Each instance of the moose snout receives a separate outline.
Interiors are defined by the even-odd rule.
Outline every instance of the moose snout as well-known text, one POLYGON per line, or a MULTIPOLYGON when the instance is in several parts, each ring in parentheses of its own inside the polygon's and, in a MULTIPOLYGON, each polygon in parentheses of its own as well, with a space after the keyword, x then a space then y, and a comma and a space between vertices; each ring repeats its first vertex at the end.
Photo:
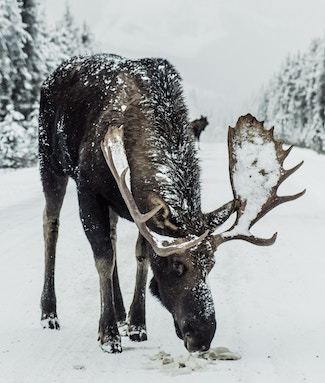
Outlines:
POLYGON ((203 351, 207 351, 210 347, 210 341, 209 344, 200 342, 198 342, 197 338, 193 337, 190 333, 186 333, 184 337, 184 344, 186 348, 189 352, 203 351))
POLYGON ((205 351, 209 349, 216 330, 216 323, 215 318, 210 318, 207 320, 196 320, 192 318, 189 318, 181 321, 181 330, 183 337, 184 345, 189 352, 201 351, 205 351))

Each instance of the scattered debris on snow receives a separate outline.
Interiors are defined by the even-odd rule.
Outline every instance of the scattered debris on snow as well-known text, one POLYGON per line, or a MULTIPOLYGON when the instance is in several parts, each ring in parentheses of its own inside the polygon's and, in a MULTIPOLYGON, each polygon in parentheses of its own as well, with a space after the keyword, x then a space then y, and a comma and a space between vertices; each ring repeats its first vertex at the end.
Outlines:
POLYGON ((83 371, 81 370, 86 370, 86 367, 83 365, 73 365, 73 369, 83 371))
POLYGON ((240 355, 229 350, 228 348, 224 347, 217 347, 209 350, 205 352, 199 353, 199 357, 204 359, 207 360, 237 360, 241 358, 241 356, 240 355))
POLYGON ((168 353, 162 351, 155 355, 150 358, 153 363, 153 368, 159 368, 163 371, 169 374, 174 375, 185 374, 189 373, 193 371, 197 371, 206 370, 210 364, 214 364, 216 360, 237 360, 241 358, 240 355, 231 351, 225 347, 216 347, 209 350, 205 352, 189 353, 188 355, 182 355, 175 357, 168 353))

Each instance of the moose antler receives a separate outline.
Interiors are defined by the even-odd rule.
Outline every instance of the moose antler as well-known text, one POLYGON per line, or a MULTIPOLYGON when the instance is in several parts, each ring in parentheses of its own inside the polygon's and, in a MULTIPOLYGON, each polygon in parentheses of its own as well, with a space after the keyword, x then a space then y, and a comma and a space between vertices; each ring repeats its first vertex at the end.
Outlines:
POLYGON ((235 128, 229 127, 228 139, 230 179, 234 197, 239 206, 235 223, 228 231, 213 236, 216 248, 223 242, 235 239, 241 239, 257 245, 266 246, 273 244, 276 240, 277 232, 271 238, 265 239, 256 237, 250 233, 251 227, 269 211, 282 203, 294 200, 302 196, 306 190, 294 195, 284 196, 277 196, 277 190, 279 185, 302 165, 303 161, 291 169, 287 170, 283 168, 284 161, 293 147, 283 150, 282 143, 274 139, 273 129, 265 130, 263 122, 258 121, 251 114, 239 118, 235 128))
POLYGON ((191 239, 185 238, 176 238, 159 235, 148 228, 146 222, 156 214, 163 207, 162 203, 158 205, 148 213, 143 214, 139 211, 127 181, 126 176, 129 169, 123 141, 123 127, 117 127, 109 128, 101 145, 101 148, 107 163, 115 179, 124 200, 134 221, 143 237, 148 241, 157 255, 165 257, 170 255, 183 253, 187 250, 199 244, 208 234, 208 230, 199 237, 195 236, 191 239))

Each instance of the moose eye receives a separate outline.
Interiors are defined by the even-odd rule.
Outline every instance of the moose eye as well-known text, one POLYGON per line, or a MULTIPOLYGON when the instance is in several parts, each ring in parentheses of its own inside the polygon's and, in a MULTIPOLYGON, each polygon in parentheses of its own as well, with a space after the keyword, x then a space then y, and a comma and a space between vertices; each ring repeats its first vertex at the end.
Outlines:
POLYGON ((172 263, 172 271, 178 276, 180 276, 184 274, 186 270, 186 268, 184 264, 180 262, 176 261, 172 263))

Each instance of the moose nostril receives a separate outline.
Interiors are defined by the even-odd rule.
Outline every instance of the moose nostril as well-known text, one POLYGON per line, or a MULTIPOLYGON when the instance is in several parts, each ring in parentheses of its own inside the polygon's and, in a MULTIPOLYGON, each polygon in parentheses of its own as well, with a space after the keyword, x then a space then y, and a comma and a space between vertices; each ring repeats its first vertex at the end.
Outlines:
POLYGON ((182 329, 184 336, 187 335, 193 334, 194 330, 189 321, 184 321, 186 320, 182 321, 182 329))

